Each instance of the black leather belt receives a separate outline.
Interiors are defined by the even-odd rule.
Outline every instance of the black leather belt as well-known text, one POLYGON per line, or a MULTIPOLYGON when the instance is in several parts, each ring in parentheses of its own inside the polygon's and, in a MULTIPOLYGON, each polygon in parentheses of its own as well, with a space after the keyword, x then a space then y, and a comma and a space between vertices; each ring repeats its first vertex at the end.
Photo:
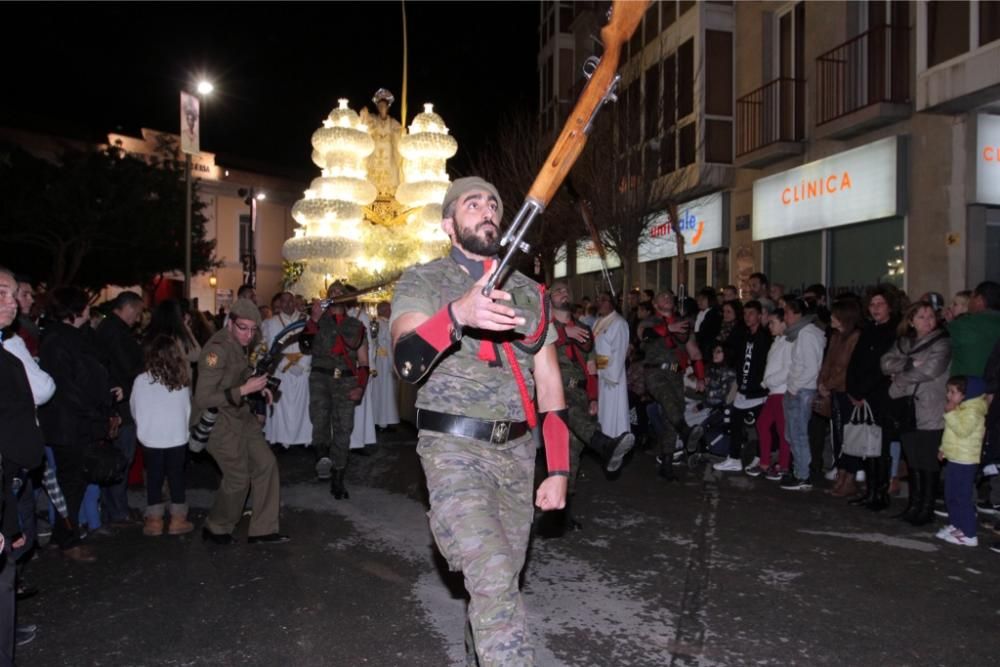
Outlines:
POLYGON ((680 364, 676 362, 664 362, 666 363, 656 364, 647 363, 643 364, 644 368, 649 369, 667 370, 673 372, 677 372, 680 366, 680 364))
POLYGON ((507 421, 490 421, 436 412, 422 409, 417 410, 417 430, 424 429, 474 439, 495 444, 502 444, 522 436, 528 432, 528 426, 526 421, 517 422, 507 421))

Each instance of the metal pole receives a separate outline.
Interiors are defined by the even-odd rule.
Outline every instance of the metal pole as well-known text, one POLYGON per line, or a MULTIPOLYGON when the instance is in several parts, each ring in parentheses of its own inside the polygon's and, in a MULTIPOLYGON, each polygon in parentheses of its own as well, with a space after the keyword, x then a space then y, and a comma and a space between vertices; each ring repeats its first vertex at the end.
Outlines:
POLYGON ((184 297, 189 300, 191 296, 192 264, 192 246, 191 242, 192 232, 192 220, 191 216, 192 202, 192 155, 187 153, 185 163, 186 188, 185 225, 185 262, 184 285, 184 297))

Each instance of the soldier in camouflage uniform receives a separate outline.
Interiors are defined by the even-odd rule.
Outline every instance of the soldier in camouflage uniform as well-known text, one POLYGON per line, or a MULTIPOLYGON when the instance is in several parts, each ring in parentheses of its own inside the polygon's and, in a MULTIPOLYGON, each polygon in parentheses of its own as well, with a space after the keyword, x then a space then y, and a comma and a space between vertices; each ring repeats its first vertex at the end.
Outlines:
POLYGON ((426 379, 417 392, 418 450, 429 488, 431 533, 452 570, 462 571, 470 598, 468 614, 476 656, 481 667, 515 667, 535 664, 519 585, 532 523, 532 495, 535 453, 531 430, 536 418, 531 396, 537 391, 538 421, 544 435, 549 476, 539 486, 534 503, 543 511, 564 507, 569 463, 565 405, 555 348, 555 331, 548 319, 544 289, 516 271, 487 297, 482 294, 498 253, 502 203, 495 187, 479 178, 456 179, 444 198, 442 227, 453 241, 449 257, 407 270, 395 287, 391 324, 395 366, 402 380, 413 383, 426 379))
POLYGON ((258 307, 247 299, 239 299, 231 309, 229 319, 224 328, 212 336, 203 348, 198 364, 198 383, 193 399, 192 422, 197 421, 203 410, 218 409, 218 415, 206 447, 222 471, 223 477, 214 502, 203 527, 203 538, 218 544, 229 544, 233 542, 232 532, 242 516, 249 489, 253 511, 248 531, 249 542, 278 543, 287 542, 289 538, 279 533, 279 476, 275 459, 263 436, 260 426, 247 401, 247 396, 261 392, 270 400, 266 375, 253 377, 246 350, 258 332, 261 321, 258 307))
POLYGON ((678 436, 686 439, 691 431, 685 420, 684 375, 689 366, 693 366, 700 390, 704 387, 704 366, 699 348, 693 336, 689 336, 691 321, 675 312, 675 298, 672 292, 667 291, 658 295, 654 303, 655 310, 654 315, 640 323, 638 333, 644 358, 646 390, 660 406, 663 414, 665 428, 659 435, 659 475, 667 479, 674 479, 672 464, 678 436))
POLYGON ((555 281, 550 287, 549 292, 552 305, 553 323, 557 333, 557 353, 569 418, 570 440, 570 471, 567 507, 565 511, 565 519, 568 527, 578 529, 582 527, 571 515, 570 502, 575 492, 575 485, 579 470, 580 458, 585 448, 589 447, 601 457, 608 472, 615 472, 620 468, 623 459, 635 442, 634 434, 626 432, 613 439, 600 431, 597 418, 598 396, 597 377, 588 370, 588 362, 593 360, 594 341, 591 329, 576 321, 572 314, 572 297, 568 285, 562 281, 555 281))
MULTIPOLYGON (((362 397, 369 377, 367 332, 361 321, 346 314, 346 302, 333 303, 324 312, 320 301, 313 304, 310 320, 307 324, 300 343, 313 356, 309 379, 310 401, 310 416, 313 426, 312 444, 317 458, 316 470, 319 480, 331 479, 330 493, 337 499, 348 499, 349 495, 344 483, 351 435, 353 428, 355 407, 362 397)), ((339 299, 349 293, 341 283, 335 283, 328 289, 328 298, 339 299)))

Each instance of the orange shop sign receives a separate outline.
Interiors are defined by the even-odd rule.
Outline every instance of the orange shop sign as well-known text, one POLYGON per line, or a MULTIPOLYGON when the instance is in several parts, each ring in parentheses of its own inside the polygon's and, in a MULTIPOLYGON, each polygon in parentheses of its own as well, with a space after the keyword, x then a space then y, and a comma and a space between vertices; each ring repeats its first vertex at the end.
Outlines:
POLYGON ((1000 205, 1000 115, 980 114, 977 119, 976 194, 975 203, 1000 205))
POLYGON ((900 171, 898 167, 904 139, 893 136, 755 181, 753 188, 753 240, 764 240, 888 217, 900 214, 898 196, 900 171))

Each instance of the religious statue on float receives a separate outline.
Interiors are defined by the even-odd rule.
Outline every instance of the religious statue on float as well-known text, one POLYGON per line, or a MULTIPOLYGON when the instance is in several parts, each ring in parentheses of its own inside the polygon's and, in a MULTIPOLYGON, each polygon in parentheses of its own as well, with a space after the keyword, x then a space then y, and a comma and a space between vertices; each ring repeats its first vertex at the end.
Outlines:
POLYGON ((386 88, 379 88, 373 96, 372 101, 376 106, 377 115, 371 115, 365 107, 360 114, 361 121, 367 126, 376 148, 367 158, 368 179, 376 186, 379 200, 391 201, 400 182, 401 159, 398 148, 402 131, 400 122, 388 115, 389 109, 394 102, 394 95, 386 88))

